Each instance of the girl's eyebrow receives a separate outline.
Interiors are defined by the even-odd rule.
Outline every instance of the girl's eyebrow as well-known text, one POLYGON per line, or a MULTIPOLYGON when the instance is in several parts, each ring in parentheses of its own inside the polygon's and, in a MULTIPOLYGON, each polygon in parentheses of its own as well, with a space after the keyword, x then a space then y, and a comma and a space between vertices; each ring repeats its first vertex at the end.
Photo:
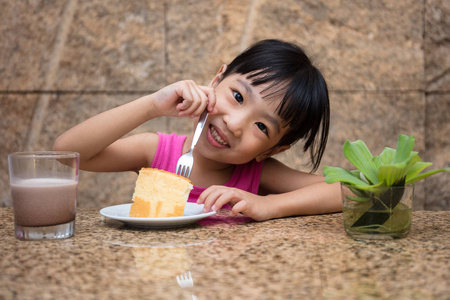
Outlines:
POLYGON ((277 118, 276 118, 270 114, 266 112, 265 111, 265 115, 264 113, 266 119, 274 126, 277 131, 277 133, 280 133, 281 129, 280 128, 280 123, 277 118))
POLYGON ((246 91, 246 94, 251 97, 253 98, 254 96, 253 90, 249 84, 241 79, 237 79, 237 82, 242 86, 243 86, 246 91))
MULTIPOLYGON (((280 123, 276 117, 265 111, 264 113, 264 117, 275 127, 278 133, 280 133, 281 129, 280 128, 280 123)), ((240 79, 237 79, 237 82, 245 89, 247 96, 253 99, 254 99, 255 95, 252 88, 251 87, 248 83, 240 79)))

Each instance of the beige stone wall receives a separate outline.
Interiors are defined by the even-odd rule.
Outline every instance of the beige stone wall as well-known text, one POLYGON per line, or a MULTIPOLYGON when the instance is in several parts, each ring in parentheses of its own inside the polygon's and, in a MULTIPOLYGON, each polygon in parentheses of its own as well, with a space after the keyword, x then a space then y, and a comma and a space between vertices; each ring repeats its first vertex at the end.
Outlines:
MULTIPOLYGON (((180 79, 193 79, 202 84, 207 84, 219 67, 255 41, 266 38, 279 38, 302 45, 323 72, 330 86, 332 116, 329 143, 322 165, 349 167, 342 154, 342 146, 345 140, 363 139, 376 155, 386 146, 395 146, 397 135, 401 133, 416 136, 416 148, 424 160, 431 161, 438 167, 450 167, 450 2, 443 0, 378 0, 334 0, 328 1, 294 0, 275 1, 263 0, 204 0, 198 1, 164 0, 142 1, 102 0, 52 0, 44 1, 6 0, 0 2, 0 158, 0 206, 11 205, 8 182, 7 154, 14 151, 51 149, 54 139, 67 129, 95 114, 156 90, 167 84, 180 79)), ((99 174, 81 172, 79 207, 97 207, 130 202, 136 174, 99 174)), ((449 174, 441 174, 417 184, 415 209, 450 209, 449 174)), ((192 126, 188 120, 162 118, 143 125, 135 131, 189 132, 192 126)), ((291 152, 278 156, 281 161, 304 170, 304 163, 297 146, 291 152)))

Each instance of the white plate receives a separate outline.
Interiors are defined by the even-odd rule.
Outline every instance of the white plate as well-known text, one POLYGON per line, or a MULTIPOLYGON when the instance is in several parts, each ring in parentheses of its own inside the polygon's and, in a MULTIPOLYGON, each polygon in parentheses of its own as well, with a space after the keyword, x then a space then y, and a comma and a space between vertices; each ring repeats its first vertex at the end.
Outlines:
POLYGON ((216 212, 212 211, 207 213, 203 213, 203 205, 188 202, 185 208, 184 215, 180 217, 149 218, 129 217, 129 214, 131 203, 107 207, 100 210, 100 214, 106 217, 123 222, 127 225, 135 227, 156 228, 166 228, 179 227, 192 224, 204 218, 214 215, 216 212))

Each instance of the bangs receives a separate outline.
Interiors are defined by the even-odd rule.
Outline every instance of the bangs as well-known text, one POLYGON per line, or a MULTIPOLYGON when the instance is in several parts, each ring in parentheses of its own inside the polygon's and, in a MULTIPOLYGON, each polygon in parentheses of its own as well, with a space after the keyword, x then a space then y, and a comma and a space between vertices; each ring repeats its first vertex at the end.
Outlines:
POLYGON ((310 127, 310 124, 318 125, 316 123, 321 120, 321 104, 317 102, 314 96, 314 87, 316 86, 315 77, 310 74, 306 74, 308 70, 297 70, 287 75, 284 71, 280 73, 275 70, 264 69, 254 72, 247 76, 253 86, 257 86, 265 84, 269 84, 263 91, 262 98, 275 101, 278 100, 280 101, 277 107, 276 112, 283 121, 283 127, 287 126, 292 130, 296 131, 300 136, 296 139, 289 141, 289 145, 293 144, 306 135, 305 129, 310 127))

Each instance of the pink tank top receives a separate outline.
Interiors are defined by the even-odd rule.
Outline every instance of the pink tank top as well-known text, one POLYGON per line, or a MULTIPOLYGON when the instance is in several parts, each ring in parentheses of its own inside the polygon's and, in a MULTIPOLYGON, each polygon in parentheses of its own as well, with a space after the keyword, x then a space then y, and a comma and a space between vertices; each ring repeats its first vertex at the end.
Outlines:
MULTIPOLYGON (((174 133, 170 135, 158 132, 159 140, 156 152, 151 167, 172 172, 176 172, 176 165, 179 158, 182 154, 182 149, 186 136, 180 136, 174 133)), ((257 195, 263 165, 263 161, 257 163, 255 159, 245 164, 237 165, 231 177, 224 186, 237 188, 257 195)), ((188 202, 196 202, 201 193, 207 188, 204 187, 194 186, 194 187, 189 196, 188 202)), ((222 208, 231 208, 227 205, 222 208)))

